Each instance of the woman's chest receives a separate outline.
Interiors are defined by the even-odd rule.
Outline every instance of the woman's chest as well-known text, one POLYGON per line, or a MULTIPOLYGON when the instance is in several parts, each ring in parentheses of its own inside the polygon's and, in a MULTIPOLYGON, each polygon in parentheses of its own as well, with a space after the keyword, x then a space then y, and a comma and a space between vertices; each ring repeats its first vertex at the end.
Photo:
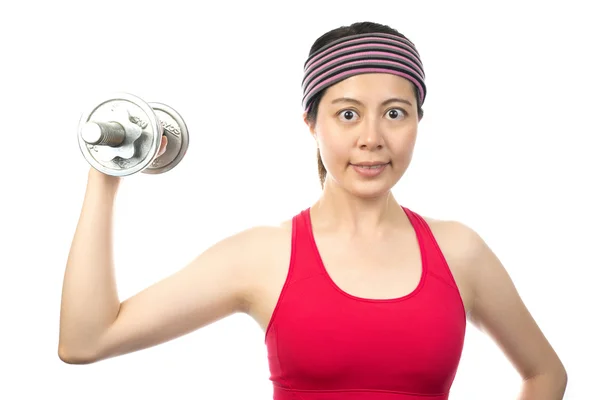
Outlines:
MULTIPOLYGON (((343 246, 333 241, 323 240, 317 243, 313 268, 321 268, 321 278, 330 288, 350 297, 365 299, 394 299, 409 295, 417 289, 423 276, 423 266, 422 251, 415 235, 406 234, 394 241, 384 241, 375 245, 348 243, 343 246)), ((249 314, 265 332, 271 320, 288 276, 292 251, 290 238, 281 242, 282 246, 274 246, 268 260, 255 275, 258 280, 252 284, 254 289, 249 304, 249 314)), ((468 269, 465 265, 462 249, 452 232, 451 226, 444 226, 442 222, 430 221, 431 229, 457 286, 466 312, 471 309, 473 297, 469 283, 468 269)), ((306 288, 307 296, 310 296, 310 288, 306 288)))

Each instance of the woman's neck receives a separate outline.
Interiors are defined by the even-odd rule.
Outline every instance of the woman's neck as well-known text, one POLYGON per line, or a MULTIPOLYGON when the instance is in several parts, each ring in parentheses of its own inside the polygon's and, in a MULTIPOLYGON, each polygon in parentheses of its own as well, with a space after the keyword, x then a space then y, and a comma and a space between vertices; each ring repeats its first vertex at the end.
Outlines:
POLYGON ((362 198, 349 193, 341 188, 331 188, 325 187, 322 196, 313 205, 310 211, 313 225, 320 229, 340 232, 349 237, 364 236, 374 238, 388 234, 392 230, 396 230, 406 224, 406 215, 390 191, 380 197, 362 198))

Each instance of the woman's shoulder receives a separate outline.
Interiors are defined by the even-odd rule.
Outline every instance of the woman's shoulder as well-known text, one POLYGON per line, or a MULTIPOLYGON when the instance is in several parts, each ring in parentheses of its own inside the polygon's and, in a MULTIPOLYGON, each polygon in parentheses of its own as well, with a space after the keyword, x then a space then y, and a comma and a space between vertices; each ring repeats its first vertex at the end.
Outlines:
POLYGON ((288 220, 278 221, 274 223, 267 223, 255 225, 249 227, 237 234, 246 240, 250 240, 257 244, 263 244, 270 245, 272 240, 281 240, 281 238, 291 234, 292 228, 292 219, 286 219, 288 220))
POLYGON ((259 265, 263 265, 268 259, 272 259, 276 253, 288 251, 291 244, 292 223, 292 219, 250 226, 244 230, 234 235, 240 245, 247 249, 246 254, 250 253, 254 261, 259 265))
POLYGON ((470 252, 477 250, 477 247, 482 245, 484 243, 481 237, 475 229, 464 221, 453 219, 437 219, 429 217, 424 217, 434 235, 439 237, 446 242, 464 256, 468 256, 470 252))
POLYGON ((463 221, 455 219, 451 219, 435 217, 422 214, 418 214, 413 211, 413 213, 417 214, 424 220, 436 239, 437 240, 451 241, 452 246, 456 248, 459 244, 464 245, 457 248, 461 249, 465 246, 467 248, 474 243, 474 241, 479 235, 472 227, 463 221))
POLYGON ((471 226, 463 221, 455 219, 449 219, 437 218, 429 216, 421 215, 422 219, 426 222, 437 244, 448 261, 456 268, 469 268, 473 267, 469 261, 473 259, 473 254, 481 250, 485 243, 476 230, 471 226))
POLYGON ((434 239, 446 262, 451 272, 460 292, 465 307, 465 311, 469 313, 473 305, 474 293, 474 277, 476 270, 476 266, 474 262, 474 255, 480 247, 482 242, 475 230, 463 222, 458 220, 436 218, 421 215, 429 227, 434 239))

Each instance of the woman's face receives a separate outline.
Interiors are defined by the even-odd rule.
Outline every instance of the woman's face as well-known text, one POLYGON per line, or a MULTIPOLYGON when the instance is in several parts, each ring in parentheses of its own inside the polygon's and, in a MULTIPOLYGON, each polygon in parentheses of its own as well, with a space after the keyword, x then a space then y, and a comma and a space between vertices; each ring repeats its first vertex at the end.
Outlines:
POLYGON ((327 184, 335 184, 360 197, 375 197, 387 194, 403 175, 410 163, 416 139, 418 124, 417 105, 412 83, 406 79, 390 74, 373 73, 355 75, 328 88, 319 105, 317 120, 315 126, 308 125, 318 145, 324 166, 327 170, 327 184), (374 163, 378 165, 370 167, 363 164, 374 163))

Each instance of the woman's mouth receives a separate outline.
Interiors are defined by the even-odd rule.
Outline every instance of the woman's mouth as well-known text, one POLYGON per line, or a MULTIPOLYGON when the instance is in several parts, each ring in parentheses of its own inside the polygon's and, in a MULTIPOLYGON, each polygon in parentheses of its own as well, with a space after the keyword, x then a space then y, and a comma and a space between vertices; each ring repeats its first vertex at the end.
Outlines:
POLYGON ((351 164, 354 170, 360 175, 366 177, 375 177, 381 174, 390 163, 360 163, 358 164, 351 164))

